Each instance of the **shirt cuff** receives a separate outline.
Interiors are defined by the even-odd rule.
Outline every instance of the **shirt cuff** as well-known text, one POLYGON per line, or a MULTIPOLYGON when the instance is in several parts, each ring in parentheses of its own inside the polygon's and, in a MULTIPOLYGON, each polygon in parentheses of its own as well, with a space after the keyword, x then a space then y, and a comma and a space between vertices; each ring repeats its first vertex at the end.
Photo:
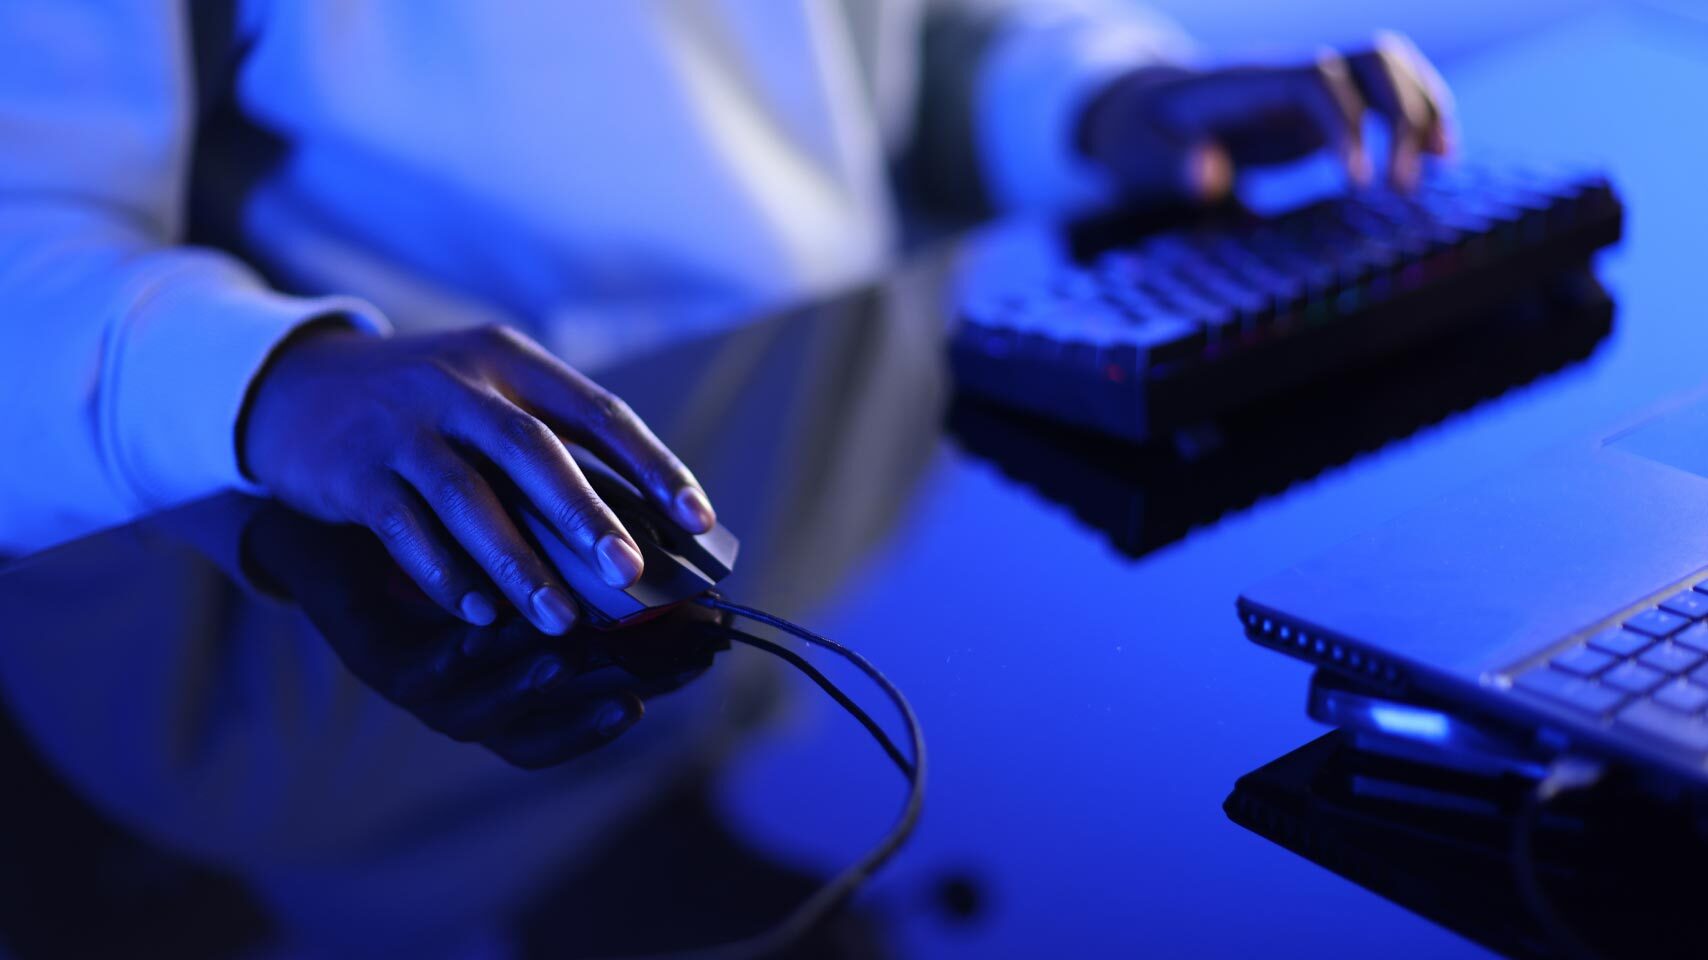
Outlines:
POLYGON ((108 369, 117 382, 110 385, 111 407, 102 413, 110 460, 148 506, 163 506, 229 488, 258 492, 239 467, 235 430, 251 385, 279 345, 308 323, 336 318, 375 336, 389 333, 389 324, 376 308, 357 298, 338 296, 299 299, 270 291, 244 266, 212 253, 183 262, 149 281, 131 302, 127 321, 116 326, 108 369))
POLYGON ((987 188, 994 202, 1001 208, 1063 213, 1082 211, 1111 203, 1118 194, 1108 174, 1076 150, 1077 127, 1085 108, 1107 85, 1122 74, 1142 66, 1183 60, 1191 55, 1191 44, 1174 24, 1119 0, 1061 0, 1019 10, 1003 23, 979 70, 975 128, 987 188))

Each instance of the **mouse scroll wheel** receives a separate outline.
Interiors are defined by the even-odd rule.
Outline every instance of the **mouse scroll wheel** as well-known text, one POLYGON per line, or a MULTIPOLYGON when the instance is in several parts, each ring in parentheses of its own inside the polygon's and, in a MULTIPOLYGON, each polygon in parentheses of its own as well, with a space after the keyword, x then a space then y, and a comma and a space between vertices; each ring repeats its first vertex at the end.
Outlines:
POLYGON ((642 536, 655 543, 662 542, 661 532, 656 525, 648 520, 636 517, 626 521, 625 525, 632 536, 642 536))

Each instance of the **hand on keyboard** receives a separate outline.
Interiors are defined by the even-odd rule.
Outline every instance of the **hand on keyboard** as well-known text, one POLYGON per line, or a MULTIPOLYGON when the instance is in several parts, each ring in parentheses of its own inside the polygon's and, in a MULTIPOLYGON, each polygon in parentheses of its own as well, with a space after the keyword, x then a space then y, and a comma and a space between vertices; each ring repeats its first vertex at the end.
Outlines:
POLYGON ((1239 67, 1203 71, 1172 67, 1146 67, 1123 76, 1092 102, 1081 121, 1078 141, 1083 152, 1109 169, 1135 198, 1216 200, 1228 194, 1237 168, 1289 162, 1330 146, 1344 163, 1351 181, 1362 186, 1372 180, 1371 163, 1361 138, 1364 113, 1373 109, 1393 130, 1386 172, 1392 185, 1407 190, 1418 181, 1421 153, 1447 154, 1453 141, 1452 97, 1432 65, 1409 40, 1392 33, 1379 35, 1371 49, 1343 56, 1332 52, 1306 64, 1275 67, 1239 67))

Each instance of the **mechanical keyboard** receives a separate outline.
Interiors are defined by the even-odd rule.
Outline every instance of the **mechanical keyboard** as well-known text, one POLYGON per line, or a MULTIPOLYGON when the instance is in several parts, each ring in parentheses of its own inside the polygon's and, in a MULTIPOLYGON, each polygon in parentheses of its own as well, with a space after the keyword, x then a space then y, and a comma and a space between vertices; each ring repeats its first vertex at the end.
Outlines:
POLYGON ((949 351, 958 389, 1001 404, 1109 435, 1140 442, 1164 430, 1196 424, 1338 369, 1349 368, 1474 322, 1518 292, 1566 271, 1585 268, 1594 252, 1620 238, 1623 209, 1607 179, 1597 175, 1540 173, 1514 169, 1434 166, 1414 194, 1374 188, 1322 201, 1267 219, 1239 210, 1103 252, 1039 284, 981 291, 976 300, 960 304, 949 351))
POLYGON ((1593 278, 1578 273, 1510 305, 1488 323, 1451 332, 1407 351, 1351 370, 1329 372, 1276 400, 1219 417, 1214 430, 1132 444, 1058 426, 1055 422, 963 394, 954 395, 945 421, 959 449, 998 468, 1005 476, 1050 501, 1068 507, 1079 521, 1103 533, 1116 549, 1138 558, 1230 513, 1540 377, 1589 357, 1611 331, 1615 305, 1593 278))

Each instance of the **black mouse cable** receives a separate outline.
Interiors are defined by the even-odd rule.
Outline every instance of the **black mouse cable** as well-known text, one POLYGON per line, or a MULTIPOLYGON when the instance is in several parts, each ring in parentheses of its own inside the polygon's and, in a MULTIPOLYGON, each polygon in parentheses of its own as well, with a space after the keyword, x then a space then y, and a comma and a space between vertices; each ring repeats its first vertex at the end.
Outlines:
POLYGON ((911 779, 914 772, 913 765, 888 734, 865 710, 801 655, 781 644, 734 629, 726 627, 723 634, 727 639, 757 648, 788 662, 817 685, 865 728, 880 745, 902 774, 911 779))
POLYGON ((876 684, 892 702, 902 717, 913 756, 911 764, 877 723, 804 658, 779 644, 731 630, 732 638, 775 654, 802 671, 858 720, 885 749, 910 784, 904 806, 886 835, 864 855, 823 885, 780 922, 754 937, 706 948, 657 955, 672 960, 724 960, 773 956, 799 941, 844 904, 858 888, 897 853, 914 831, 922 810, 927 763, 926 745, 916 714, 904 695, 884 674, 857 652, 774 615, 729 601, 711 592, 694 601, 702 605, 774 628, 843 658, 876 684))

